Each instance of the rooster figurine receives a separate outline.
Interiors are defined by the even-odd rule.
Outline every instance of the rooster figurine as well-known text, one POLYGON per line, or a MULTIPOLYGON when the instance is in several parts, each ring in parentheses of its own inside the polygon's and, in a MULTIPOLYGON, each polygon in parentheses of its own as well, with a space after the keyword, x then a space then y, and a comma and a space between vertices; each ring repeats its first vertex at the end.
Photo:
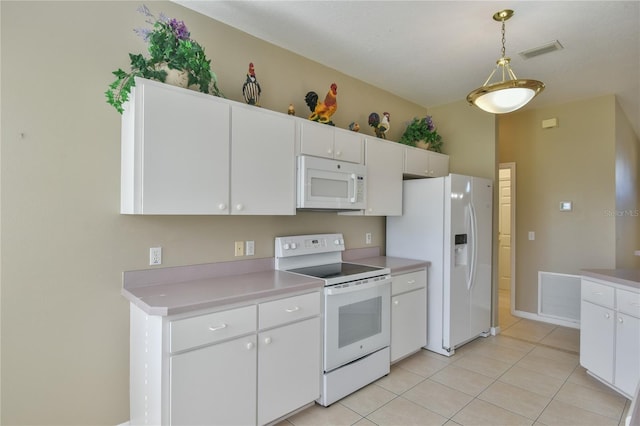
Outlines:
POLYGON ((259 99, 261 92, 261 88, 256 78, 255 73, 254 64, 250 62, 248 72, 246 76, 246 80, 242 88, 243 96, 246 103, 250 105, 254 105, 259 106, 259 99))
POLYGON ((368 120, 369 125, 374 128, 375 133, 378 138, 386 139, 386 134, 390 128, 390 115, 388 112, 384 112, 381 120, 379 115, 374 112, 369 115, 368 120))
POLYGON ((318 94, 312 91, 307 93, 305 97, 305 101, 312 113, 309 117, 309 120, 325 124, 334 125, 334 124, 330 119, 337 109, 337 86, 334 82, 330 87, 330 88, 323 102, 318 102, 318 94))

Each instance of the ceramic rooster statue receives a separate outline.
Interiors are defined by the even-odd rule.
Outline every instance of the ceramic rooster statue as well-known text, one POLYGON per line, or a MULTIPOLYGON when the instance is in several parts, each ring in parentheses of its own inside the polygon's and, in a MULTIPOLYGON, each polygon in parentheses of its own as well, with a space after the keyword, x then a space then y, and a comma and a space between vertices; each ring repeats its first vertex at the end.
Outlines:
POLYGON ((381 120, 379 115, 374 112, 369 115, 368 120, 369 125, 374 128, 375 133, 378 138, 386 139, 386 134, 390 128, 390 115, 388 112, 384 112, 381 120))
POLYGON ((259 106, 259 99, 261 92, 261 88, 256 78, 255 73, 254 64, 249 62, 249 67, 245 82, 243 85, 242 90, 244 99, 247 104, 259 106))
POLYGON ((330 87, 330 88, 323 102, 318 102, 318 95, 314 92, 308 92, 305 97, 305 101, 312 113, 309 117, 309 120, 325 124, 334 125, 334 124, 330 119, 337 109, 337 86, 334 82, 330 87))

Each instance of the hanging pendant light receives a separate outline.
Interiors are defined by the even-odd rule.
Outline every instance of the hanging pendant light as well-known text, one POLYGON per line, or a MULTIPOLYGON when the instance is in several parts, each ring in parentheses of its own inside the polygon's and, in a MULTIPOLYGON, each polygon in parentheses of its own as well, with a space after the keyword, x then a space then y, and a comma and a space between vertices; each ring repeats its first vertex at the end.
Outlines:
POLYGON ((514 111, 524 106, 544 89, 544 84, 538 80, 526 79, 518 79, 510 66, 510 58, 505 56, 505 21, 512 17, 514 12, 508 9, 497 12, 493 15, 493 19, 502 23, 502 56, 496 61, 497 65, 483 85, 483 86, 473 91, 467 96, 467 100, 470 104, 475 105, 485 111, 496 114, 506 113, 514 111), (490 83, 497 71, 501 72, 502 80, 494 83, 490 83))

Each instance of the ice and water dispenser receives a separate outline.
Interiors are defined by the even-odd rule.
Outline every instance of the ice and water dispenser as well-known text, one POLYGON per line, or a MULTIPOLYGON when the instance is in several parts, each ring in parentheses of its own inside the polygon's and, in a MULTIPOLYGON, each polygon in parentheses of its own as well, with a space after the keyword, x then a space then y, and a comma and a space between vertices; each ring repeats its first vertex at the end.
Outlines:
POLYGON ((456 234, 454 237, 454 257, 455 255, 454 262, 454 266, 467 265, 468 251, 467 234, 456 234))

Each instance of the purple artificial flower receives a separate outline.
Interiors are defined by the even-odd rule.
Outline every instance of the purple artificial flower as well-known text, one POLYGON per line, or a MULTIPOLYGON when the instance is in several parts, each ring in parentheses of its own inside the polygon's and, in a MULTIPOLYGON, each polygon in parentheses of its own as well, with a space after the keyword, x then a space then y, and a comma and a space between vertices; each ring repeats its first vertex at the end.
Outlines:
POLYGON ((179 21, 174 18, 169 20, 168 24, 174 34, 178 40, 189 40, 190 34, 184 22, 185 21, 179 21))
POLYGON ((427 129, 431 132, 434 131, 435 127, 434 123, 433 125, 432 117, 430 116, 426 116, 424 120, 427 125, 427 129))

